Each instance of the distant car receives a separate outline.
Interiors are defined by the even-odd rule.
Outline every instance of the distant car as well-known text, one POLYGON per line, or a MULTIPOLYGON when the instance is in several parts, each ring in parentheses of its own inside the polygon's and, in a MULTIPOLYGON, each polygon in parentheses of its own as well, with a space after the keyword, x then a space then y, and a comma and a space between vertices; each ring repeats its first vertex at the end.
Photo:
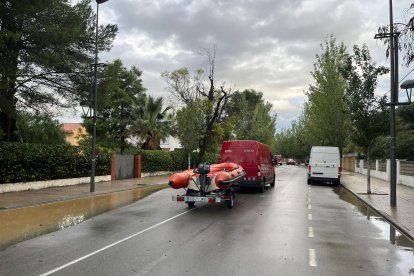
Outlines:
POLYGON ((293 159, 288 159, 287 161, 287 165, 296 165, 296 161, 293 159))
POLYGON ((279 155, 274 155, 274 160, 275 160, 277 165, 282 165, 283 160, 282 155, 278 154, 279 155))

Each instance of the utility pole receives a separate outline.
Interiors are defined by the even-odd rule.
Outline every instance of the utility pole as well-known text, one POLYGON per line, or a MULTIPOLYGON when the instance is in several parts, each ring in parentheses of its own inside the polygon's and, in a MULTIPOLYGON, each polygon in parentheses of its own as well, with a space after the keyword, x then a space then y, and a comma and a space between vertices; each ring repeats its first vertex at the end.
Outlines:
POLYGON ((386 104, 390 107, 390 139, 391 137, 390 146, 390 207, 396 207, 396 139, 396 130, 395 123, 396 119, 395 114, 395 106, 399 104, 398 101, 398 82, 399 84, 398 75, 398 38, 400 34, 399 32, 394 32, 393 19, 392 0, 389 0, 390 31, 389 33, 380 33, 375 35, 374 39, 380 39, 389 38, 390 56, 390 82, 391 92, 390 103, 386 104))

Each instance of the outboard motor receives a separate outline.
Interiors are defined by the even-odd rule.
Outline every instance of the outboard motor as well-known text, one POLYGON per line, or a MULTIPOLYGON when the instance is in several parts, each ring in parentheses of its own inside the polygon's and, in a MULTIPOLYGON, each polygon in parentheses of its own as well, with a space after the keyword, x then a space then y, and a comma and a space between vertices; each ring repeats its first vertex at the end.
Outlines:
POLYGON ((200 163, 196 169, 194 169, 194 172, 200 175, 199 177, 200 185, 200 192, 201 196, 204 196, 208 185, 209 185, 211 180, 210 178, 209 180, 207 175, 210 171, 210 164, 206 162, 204 163, 200 163))

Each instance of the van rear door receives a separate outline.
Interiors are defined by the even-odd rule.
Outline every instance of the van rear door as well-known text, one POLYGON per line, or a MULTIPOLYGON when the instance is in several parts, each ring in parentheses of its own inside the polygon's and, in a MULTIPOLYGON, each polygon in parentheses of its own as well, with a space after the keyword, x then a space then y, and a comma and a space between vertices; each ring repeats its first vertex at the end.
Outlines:
POLYGON ((312 172, 312 176, 317 177, 326 178, 330 178, 334 179, 338 178, 338 169, 340 165, 339 155, 339 151, 335 148, 331 147, 319 147, 311 154, 312 160, 311 159, 312 172))

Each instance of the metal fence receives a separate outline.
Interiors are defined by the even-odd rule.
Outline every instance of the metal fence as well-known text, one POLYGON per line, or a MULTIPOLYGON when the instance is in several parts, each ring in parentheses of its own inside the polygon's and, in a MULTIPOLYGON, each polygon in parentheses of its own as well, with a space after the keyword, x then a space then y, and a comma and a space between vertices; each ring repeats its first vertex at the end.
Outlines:
POLYGON ((378 163, 378 167, 379 165, 378 170, 381 172, 386 172, 387 162, 386 160, 379 160, 378 163))
POLYGON ((400 174, 403 175, 410 176, 414 176, 414 161, 400 161, 400 174))
MULTIPOLYGON (((371 159, 369 166, 370 170, 376 170, 376 163, 375 159, 373 162, 371 159)), ((368 169, 368 163, 365 159, 364 161, 363 166, 364 169, 368 169)))

